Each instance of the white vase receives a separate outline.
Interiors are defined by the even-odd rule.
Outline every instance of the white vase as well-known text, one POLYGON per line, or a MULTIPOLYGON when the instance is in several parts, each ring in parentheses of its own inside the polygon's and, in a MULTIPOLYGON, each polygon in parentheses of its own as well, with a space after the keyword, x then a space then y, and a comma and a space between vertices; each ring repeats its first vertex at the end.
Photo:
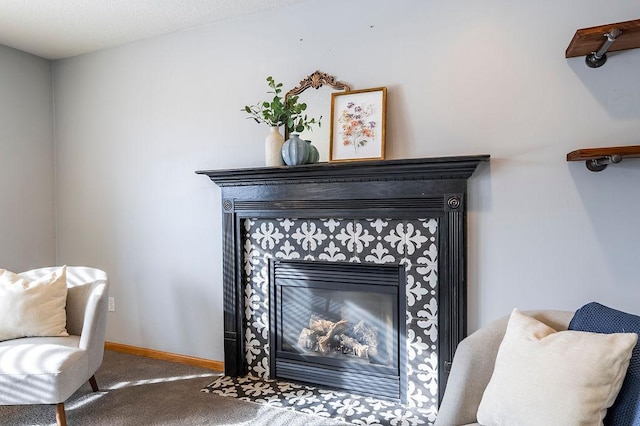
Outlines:
POLYGON ((270 132, 265 139, 265 165, 269 167, 274 166, 282 166, 285 164, 281 152, 284 141, 284 137, 280 132, 278 127, 271 127, 270 132))

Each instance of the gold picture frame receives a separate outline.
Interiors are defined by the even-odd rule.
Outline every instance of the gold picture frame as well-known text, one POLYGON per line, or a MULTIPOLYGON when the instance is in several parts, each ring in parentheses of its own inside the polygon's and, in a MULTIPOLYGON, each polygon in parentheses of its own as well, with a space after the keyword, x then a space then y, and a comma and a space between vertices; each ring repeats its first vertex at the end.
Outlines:
POLYGON ((385 156, 386 110, 386 87, 375 88, 336 93, 332 93, 331 114, 330 145, 329 162, 380 160, 384 160, 385 156))

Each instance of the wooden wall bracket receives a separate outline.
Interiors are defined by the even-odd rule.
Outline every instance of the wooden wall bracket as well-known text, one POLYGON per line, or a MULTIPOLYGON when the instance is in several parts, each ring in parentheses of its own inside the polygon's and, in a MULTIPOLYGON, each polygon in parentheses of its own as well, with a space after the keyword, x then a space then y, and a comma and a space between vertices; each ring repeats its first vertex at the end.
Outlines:
POLYGON ((625 158, 640 158, 640 145, 636 145, 634 146, 621 146, 615 147, 593 148, 575 150, 567 154, 567 161, 585 161, 586 167, 591 171, 596 172, 604 170, 608 165, 618 163, 625 158))
POLYGON ((629 21, 609 24, 587 28, 577 30, 565 52, 565 58, 581 56, 585 56, 585 61, 588 66, 592 68, 596 68, 602 66, 607 60, 606 52, 626 50, 640 47, 640 19, 629 21))

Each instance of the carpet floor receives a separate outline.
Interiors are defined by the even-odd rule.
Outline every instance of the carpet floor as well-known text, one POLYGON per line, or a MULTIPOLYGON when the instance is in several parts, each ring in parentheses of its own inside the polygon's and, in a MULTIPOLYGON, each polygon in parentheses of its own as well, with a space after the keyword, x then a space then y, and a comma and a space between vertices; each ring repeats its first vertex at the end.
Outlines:
MULTIPOLYGON (((93 393, 88 383, 84 385, 65 402, 68 426, 89 425, 93 426, 190 425, 284 426, 324 426, 345 425, 339 421, 249 402, 238 399, 206 393, 200 390, 221 375, 215 371, 111 351, 105 351, 104 361, 96 376, 100 391, 93 393)), ((50 405, 29 406, 0 406, 0 426, 55 425, 55 407, 50 405)))

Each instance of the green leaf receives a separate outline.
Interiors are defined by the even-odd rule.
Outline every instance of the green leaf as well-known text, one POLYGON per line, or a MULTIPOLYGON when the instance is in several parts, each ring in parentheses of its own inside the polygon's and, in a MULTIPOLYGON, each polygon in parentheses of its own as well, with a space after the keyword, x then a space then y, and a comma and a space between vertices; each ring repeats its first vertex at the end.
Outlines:
POLYGON ((273 96, 271 101, 264 101, 251 106, 245 106, 243 109, 252 119, 258 123, 263 123, 274 126, 286 125, 288 130, 300 132, 305 129, 312 130, 311 125, 316 124, 320 125, 320 121, 302 114, 307 108, 307 103, 299 103, 299 95, 295 95, 285 98, 281 96, 283 84, 276 82, 272 76, 267 76, 266 80, 270 89, 266 93, 273 96))

